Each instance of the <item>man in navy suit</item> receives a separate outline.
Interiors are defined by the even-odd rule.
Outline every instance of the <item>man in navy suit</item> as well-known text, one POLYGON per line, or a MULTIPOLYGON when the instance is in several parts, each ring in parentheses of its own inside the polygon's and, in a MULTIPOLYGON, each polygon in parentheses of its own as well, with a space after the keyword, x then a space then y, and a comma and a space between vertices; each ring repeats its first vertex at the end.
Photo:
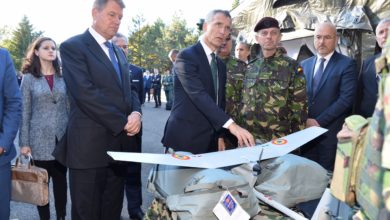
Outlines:
POLYGON ((231 17, 228 11, 218 10, 213 10, 207 15, 203 28, 204 32, 203 36, 198 43, 181 51, 177 56, 175 65, 174 88, 175 99, 171 113, 166 124, 162 142, 165 147, 173 149, 177 151, 187 151, 195 154, 214 151, 218 151, 218 141, 219 135, 224 129, 228 129, 231 133, 237 137, 240 146, 250 146, 254 145, 254 138, 249 132, 239 126, 224 112, 225 98, 226 68, 225 64, 215 55, 216 50, 221 47, 231 30, 231 17))
MULTIPOLYGON (((133 163, 129 162, 127 165, 127 173, 125 181, 125 190, 127 201, 127 207, 130 218, 133 219, 142 220, 144 215, 144 214, 141 208, 142 202, 142 194, 141 171, 141 163, 133 163)), ((143 70, 139 67, 130 63, 129 62, 129 67, 130 77, 132 84, 136 89, 140 103, 143 104, 144 100, 143 70)), ((128 56, 128 41, 127 37, 120 33, 118 33, 112 39, 113 43, 120 48, 122 48, 126 56, 128 56)), ((142 126, 140 132, 132 139, 133 143, 131 149, 128 150, 131 152, 141 152, 142 144, 142 126)))
POLYGON ((335 51, 336 44, 338 41, 337 32, 335 27, 331 22, 326 22, 318 25, 315 30, 314 41, 314 45, 318 54, 301 62, 307 81, 307 94, 309 98, 309 103, 307 127, 314 126, 319 126, 330 130, 328 132, 304 146, 301 149, 302 156, 317 162, 329 171, 333 171, 337 144, 337 140, 336 135, 342 127, 344 120, 351 112, 356 92, 357 82, 357 75, 356 62, 350 58, 335 51))
POLYGON ((22 110, 22 102, 20 92, 17 81, 15 69, 10 55, 7 50, 0 48, 0 127, 0 192, 0 219, 9 219, 10 215, 11 184, 11 161, 16 155, 15 147, 13 142, 19 127, 22 110))
MULTIPOLYGON (((361 115, 364 117, 371 117, 374 111, 375 107, 378 97, 378 83, 381 77, 377 72, 375 68, 375 60, 382 55, 378 53, 364 60, 362 70, 360 74, 359 83, 359 94, 357 102, 356 113, 361 115)), ((376 40, 380 49, 384 48, 388 34, 388 29, 390 26, 390 18, 386 18, 379 22, 376 28, 376 40)))
POLYGON ((125 6, 122 0, 109 0, 105 1, 95 0, 92 11, 93 23, 91 27, 82 34, 72 37, 61 44, 60 48, 63 66, 63 75, 69 92, 70 104, 70 113, 66 139, 66 145, 58 145, 53 155, 62 163, 69 168, 69 184, 72 203, 72 220, 85 219, 120 219, 123 204, 124 186, 124 178, 127 166, 122 163, 115 162, 108 156, 107 151, 129 151, 133 145, 132 140, 141 129, 141 106, 136 91, 131 89, 127 60, 123 52, 111 42, 112 37, 117 33, 123 16, 123 10, 125 6))

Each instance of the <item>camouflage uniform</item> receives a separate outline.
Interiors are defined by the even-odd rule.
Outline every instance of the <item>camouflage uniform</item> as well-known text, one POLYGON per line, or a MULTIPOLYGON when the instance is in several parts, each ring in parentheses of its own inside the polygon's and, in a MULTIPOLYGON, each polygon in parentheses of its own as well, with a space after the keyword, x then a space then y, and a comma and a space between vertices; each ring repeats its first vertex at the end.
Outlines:
POLYGON ((389 37, 386 46, 382 51, 382 56, 376 60, 376 69, 382 76, 379 84, 378 95, 379 96, 367 133, 364 156, 360 166, 359 181, 357 185, 357 201, 362 209, 355 215, 355 219, 390 219, 390 155, 388 150, 390 150, 390 78, 389 74, 390 62, 390 39, 389 37))
POLYGON ((144 217, 144 220, 172 220, 171 213, 164 203, 158 200, 159 199, 154 199, 152 202, 151 206, 148 209, 144 217))
POLYGON ((242 99, 243 81, 247 66, 245 62, 239 60, 234 57, 230 57, 230 58, 222 60, 225 62, 227 69, 226 93, 226 113, 233 118, 238 124, 242 124, 243 120, 239 118, 240 114, 239 113, 242 106, 242 99))
POLYGON ((170 72, 169 74, 163 76, 162 81, 162 85, 163 83, 166 98, 167 102, 166 104, 167 108, 167 109, 171 109, 173 104, 173 90, 174 92, 173 83, 173 76, 170 72))
POLYGON ((277 50, 274 56, 266 58, 259 58, 253 61, 249 64, 243 81, 242 98, 242 103, 240 107, 239 120, 245 120, 243 124, 255 137, 258 142, 266 142, 272 139, 282 137, 305 128, 305 124, 307 117, 308 106, 306 92, 306 83, 302 69, 296 61, 288 57, 283 55, 282 51, 277 50))

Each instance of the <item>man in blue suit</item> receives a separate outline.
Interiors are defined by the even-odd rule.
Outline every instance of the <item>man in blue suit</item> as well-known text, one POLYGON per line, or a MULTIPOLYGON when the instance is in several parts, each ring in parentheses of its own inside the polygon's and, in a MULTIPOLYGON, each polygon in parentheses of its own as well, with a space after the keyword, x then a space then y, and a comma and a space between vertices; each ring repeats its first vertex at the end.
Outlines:
MULTIPOLYGON (((127 165, 127 172, 125 182, 125 190, 127 201, 127 207, 130 218, 136 220, 143 220, 144 214, 141 208, 142 202, 142 194, 141 171, 141 163, 133 163, 129 162, 127 165)), ((144 100, 143 70, 139 67, 130 63, 129 64, 129 70, 131 82, 131 85, 134 86, 137 92, 140 103, 143 104, 144 100)), ((127 37, 120 33, 117 33, 112 40, 114 44, 123 50, 127 58, 128 55, 128 41, 127 37)), ((132 140, 132 147, 127 151, 134 152, 141 152, 142 142, 142 126, 140 131, 132 140)))
POLYGON ((336 135, 342 127, 345 118, 351 113, 357 86, 357 75, 356 62, 350 58, 336 52, 335 48, 338 41, 337 32, 335 27, 331 22, 326 22, 318 25, 315 30, 314 41, 314 45, 318 54, 301 62, 306 77, 307 85, 307 93, 309 100, 307 127, 314 126, 321 126, 330 130, 320 137, 310 142, 301 148, 302 156, 317 162, 329 171, 333 171, 337 144, 337 140, 336 135))
POLYGON ((10 161, 16 156, 16 151, 13 142, 19 127, 21 118, 22 104, 21 97, 16 77, 16 73, 14 67, 11 57, 7 50, 0 48, 0 122, 0 192, 0 219, 9 219, 10 211, 11 185, 11 165, 10 161))
POLYGON ((254 138, 247 130, 240 127, 224 112, 225 102, 226 66, 215 54, 216 50, 220 48, 231 31, 231 17, 228 11, 218 10, 213 10, 207 15, 203 28, 204 32, 203 36, 198 43, 181 51, 177 56, 175 65, 174 86, 175 99, 171 113, 166 125, 162 142, 165 147, 173 149, 177 151, 188 151, 196 154, 214 151, 218 151, 218 139, 223 129, 228 129, 233 135, 237 137, 239 145, 244 146, 249 146, 254 145, 254 138))
MULTIPOLYGON (((360 74, 359 83, 359 94, 356 109, 356 113, 361 115, 364 117, 371 117, 374 111, 376 103, 378 99, 378 83, 381 77, 377 72, 375 68, 375 60, 382 55, 378 53, 364 60, 362 70, 360 74)), ((379 22, 376 28, 376 40, 380 49, 384 48, 388 35, 388 29, 390 26, 390 18, 385 18, 379 22)))
POLYGON ((124 178, 127 168, 124 164, 116 162, 108 155, 106 151, 129 151, 133 146, 133 140, 140 130, 141 126, 141 106, 136 91, 132 90, 127 60, 123 52, 117 46, 112 44, 111 40, 118 31, 123 15, 124 4, 122 0, 109 0, 105 1, 95 0, 92 11, 93 21, 92 26, 82 34, 72 37, 61 44, 60 48, 63 66, 63 75, 69 92, 70 106, 70 115, 67 130, 66 145, 57 146, 54 154, 57 159, 69 168, 69 184, 72 203, 72 219, 120 219, 122 209, 124 192, 124 178))

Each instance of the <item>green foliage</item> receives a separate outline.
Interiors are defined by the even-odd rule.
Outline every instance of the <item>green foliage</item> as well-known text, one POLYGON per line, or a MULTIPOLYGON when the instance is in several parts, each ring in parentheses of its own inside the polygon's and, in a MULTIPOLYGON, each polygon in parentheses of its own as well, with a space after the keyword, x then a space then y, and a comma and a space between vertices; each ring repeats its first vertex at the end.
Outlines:
POLYGON ((234 0, 232 4, 232 9, 230 10, 234 10, 237 6, 238 7, 240 3, 240 0, 234 0))
POLYGON ((33 26, 30 22, 26 15, 24 16, 16 29, 12 31, 12 33, 9 39, 4 39, 2 42, 4 47, 8 49, 13 59, 15 67, 16 70, 20 70, 26 51, 31 42, 38 37, 42 35, 42 31, 35 32, 33 26))
POLYGON ((187 29, 185 20, 180 18, 179 16, 175 14, 170 25, 165 24, 161 19, 157 19, 152 25, 144 25, 145 19, 140 15, 135 16, 132 20, 132 24, 130 32, 129 43, 129 47, 130 53, 129 58, 130 62, 147 69, 158 68, 162 73, 171 68, 171 63, 169 59, 168 54, 171 49, 182 49, 195 43, 198 38, 198 34, 193 34, 193 30, 187 29))

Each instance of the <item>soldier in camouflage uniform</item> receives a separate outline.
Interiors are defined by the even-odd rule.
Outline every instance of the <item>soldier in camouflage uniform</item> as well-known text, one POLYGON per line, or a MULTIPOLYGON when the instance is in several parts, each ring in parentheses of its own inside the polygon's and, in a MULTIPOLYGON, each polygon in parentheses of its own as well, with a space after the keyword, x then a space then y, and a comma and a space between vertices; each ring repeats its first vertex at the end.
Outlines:
POLYGON ((164 75, 162 78, 162 85, 164 86, 164 90, 167 102, 166 105, 166 110, 171 110, 173 102, 173 74, 168 70, 164 75))
POLYGON ((381 78, 378 91, 379 97, 374 110, 367 133, 366 142, 364 152, 364 156, 360 166, 359 181, 357 185, 357 200, 361 209, 354 217, 354 219, 390 219, 390 132, 390 79, 389 75, 390 63, 390 38, 387 38, 386 44, 382 51, 382 55, 375 61, 376 65, 376 72, 380 74, 381 78))
MULTIPOLYGON (((265 17, 259 21, 255 27, 254 31, 257 32, 256 38, 262 49, 263 57, 253 60, 248 66, 246 74, 243 77, 242 84, 235 82, 234 83, 242 88, 234 88, 242 91, 241 98, 234 98, 234 100, 241 100, 239 117, 235 118, 240 124, 240 120, 244 120, 247 129, 255 136, 256 140, 261 143, 266 142, 272 139, 281 137, 300 130, 304 129, 308 110, 306 91, 306 84, 303 72, 297 61, 284 55, 278 47, 281 37, 278 20, 270 17, 265 17)), ((237 78, 236 81, 241 82, 237 78)))

